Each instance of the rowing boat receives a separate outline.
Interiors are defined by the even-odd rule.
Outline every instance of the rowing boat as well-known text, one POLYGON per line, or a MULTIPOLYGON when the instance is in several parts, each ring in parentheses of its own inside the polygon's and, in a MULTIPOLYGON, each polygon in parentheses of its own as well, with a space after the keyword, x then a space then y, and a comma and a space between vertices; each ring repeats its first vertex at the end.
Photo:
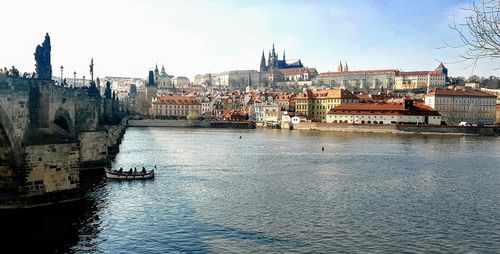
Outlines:
POLYGON ((105 169, 106 177, 108 179, 131 180, 138 179, 149 179, 154 178, 154 169, 144 172, 141 171, 137 172, 122 172, 108 168, 105 169))

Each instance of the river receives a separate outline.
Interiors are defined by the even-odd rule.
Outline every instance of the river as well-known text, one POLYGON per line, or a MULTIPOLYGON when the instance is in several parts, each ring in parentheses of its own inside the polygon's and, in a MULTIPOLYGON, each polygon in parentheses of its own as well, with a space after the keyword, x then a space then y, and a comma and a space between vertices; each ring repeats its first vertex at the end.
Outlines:
POLYGON ((161 128, 128 128, 120 148, 120 152, 113 163, 114 167, 157 166, 156 179, 124 182, 104 180, 102 173, 82 173, 81 186, 87 190, 85 201, 75 209, 53 211, 44 209, 36 214, 27 212, 4 219, 11 228, 4 242, 12 244, 11 238, 20 238, 26 243, 18 246, 16 250, 89 253, 274 253, 397 252, 500 253, 500 138, 467 136, 315 132, 259 129, 250 130, 161 128))

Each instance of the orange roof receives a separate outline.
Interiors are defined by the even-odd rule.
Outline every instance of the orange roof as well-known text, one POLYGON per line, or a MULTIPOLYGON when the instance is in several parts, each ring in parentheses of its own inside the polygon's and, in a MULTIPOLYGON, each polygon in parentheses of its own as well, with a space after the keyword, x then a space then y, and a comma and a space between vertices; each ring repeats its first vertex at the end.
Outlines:
POLYGON ((328 114, 360 115, 422 115, 441 116, 438 112, 430 107, 420 103, 416 104, 407 109, 405 108, 404 104, 400 103, 355 103, 353 104, 342 104, 330 110, 328 114))
POLYGON ((312 99, 358 99, 355 95, 348 91, 344 89, 329 89, 327 90, 319 90, 315 91, 311 90, 306 90, 305 92, 297 94, 297 99, 305 99, 303 98, 312 99))
POLYGON ((291 98, 295 97, 295 94, 293 93, 288 93, 290 94, 284 93, 280 93, 276 95, 275 100, 288 100, 293 99, 291 98))
POLYGON ((201 103, 197 100, 195 96, 189 96, 171 95, 167 95, 159 98, 155 101, 154 100, 153 104, 166 104, 185 105, 201 105, 201 103))
POLYGON ((441 72, 437 71, 413 71, 409 72, 399 72, 399 75, 402 76, 421 76, 432 75, 443 76, 445 75, 441 72))
POLYGON ((428 96, 460 96, 481 97, 489 97, 496 98, 496 96, 488 93, 477 90, 469 89, 455 89, 457 90, 451 89, 440 89, 436 88, 436 89, 425 95, 428 96))
POLYGON ((333 76, 349 74, 370 74, 389 73, 397 73, 398 71, 394 69, 383 69, 381 70, 362 70, 356 71, 338 72, 327 72, 321 73, 321 75, 326 76, 333 76))

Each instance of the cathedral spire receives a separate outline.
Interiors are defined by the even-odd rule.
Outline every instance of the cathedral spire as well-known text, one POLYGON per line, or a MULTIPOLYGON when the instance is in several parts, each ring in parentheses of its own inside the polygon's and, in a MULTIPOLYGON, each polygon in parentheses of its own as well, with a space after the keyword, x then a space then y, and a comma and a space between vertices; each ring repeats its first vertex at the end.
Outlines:
POLYGON ((349 71, 347 63, 347 60, 345 63, 344 71, 347 72, 349 71))
POLYGON ((263 49, 260 63, 260 72, 265 72, 266 70, 266 60, 264 55, 264 51, 263 49))
POLYGON ((273 42, 272 52, 272 56, 275 57, 276 55, 275 50, 275 46, 273 42))
POLYGON ((338 72, 343 72, 343 66, 341 62, 341 60, 338 67, 338 72))
POLYGON ((285 50, 284 48, 283 55, 283 61, 285 62, 286 61, 285 50))

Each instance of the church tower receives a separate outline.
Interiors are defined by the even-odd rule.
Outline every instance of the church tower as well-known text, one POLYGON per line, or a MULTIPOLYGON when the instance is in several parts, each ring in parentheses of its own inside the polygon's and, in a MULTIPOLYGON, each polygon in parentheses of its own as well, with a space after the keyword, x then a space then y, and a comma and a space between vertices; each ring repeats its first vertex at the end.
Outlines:
POLYGON ((285 49, 283 52, 283 62, 286 62, 285 49))
POLYGON ((260 72, 266 72, 267 70, 266 64, 266 60, 264 55, 264 51, 263 49, 260 63, 260 72))
POLYGON ((153 71, 149 71, 148 79, 148 83, 146 85, 146 98, 148 105, 148 109, 144 109, 150 114, 152 114, 152 109, 151 104, 154 98, 156 98, 157 90, 157 86, 155 78, 155 73, 158 69, 159 68, 156 68, 154 73, 153 71))
POLYGON ((338 66, 338 72, 343 72, 343 66, 341 62, 341 60, 338 66))
POLYGON ((347 62, 346 60, 345 66, 343 71, 346 72, 348 72, 349 71, 347 63, 347 62))
POLYGON ((154 79, 155 83, 157 83, 159 75, 159 71, 157 63, 156 62, 154 73, 154 79))

